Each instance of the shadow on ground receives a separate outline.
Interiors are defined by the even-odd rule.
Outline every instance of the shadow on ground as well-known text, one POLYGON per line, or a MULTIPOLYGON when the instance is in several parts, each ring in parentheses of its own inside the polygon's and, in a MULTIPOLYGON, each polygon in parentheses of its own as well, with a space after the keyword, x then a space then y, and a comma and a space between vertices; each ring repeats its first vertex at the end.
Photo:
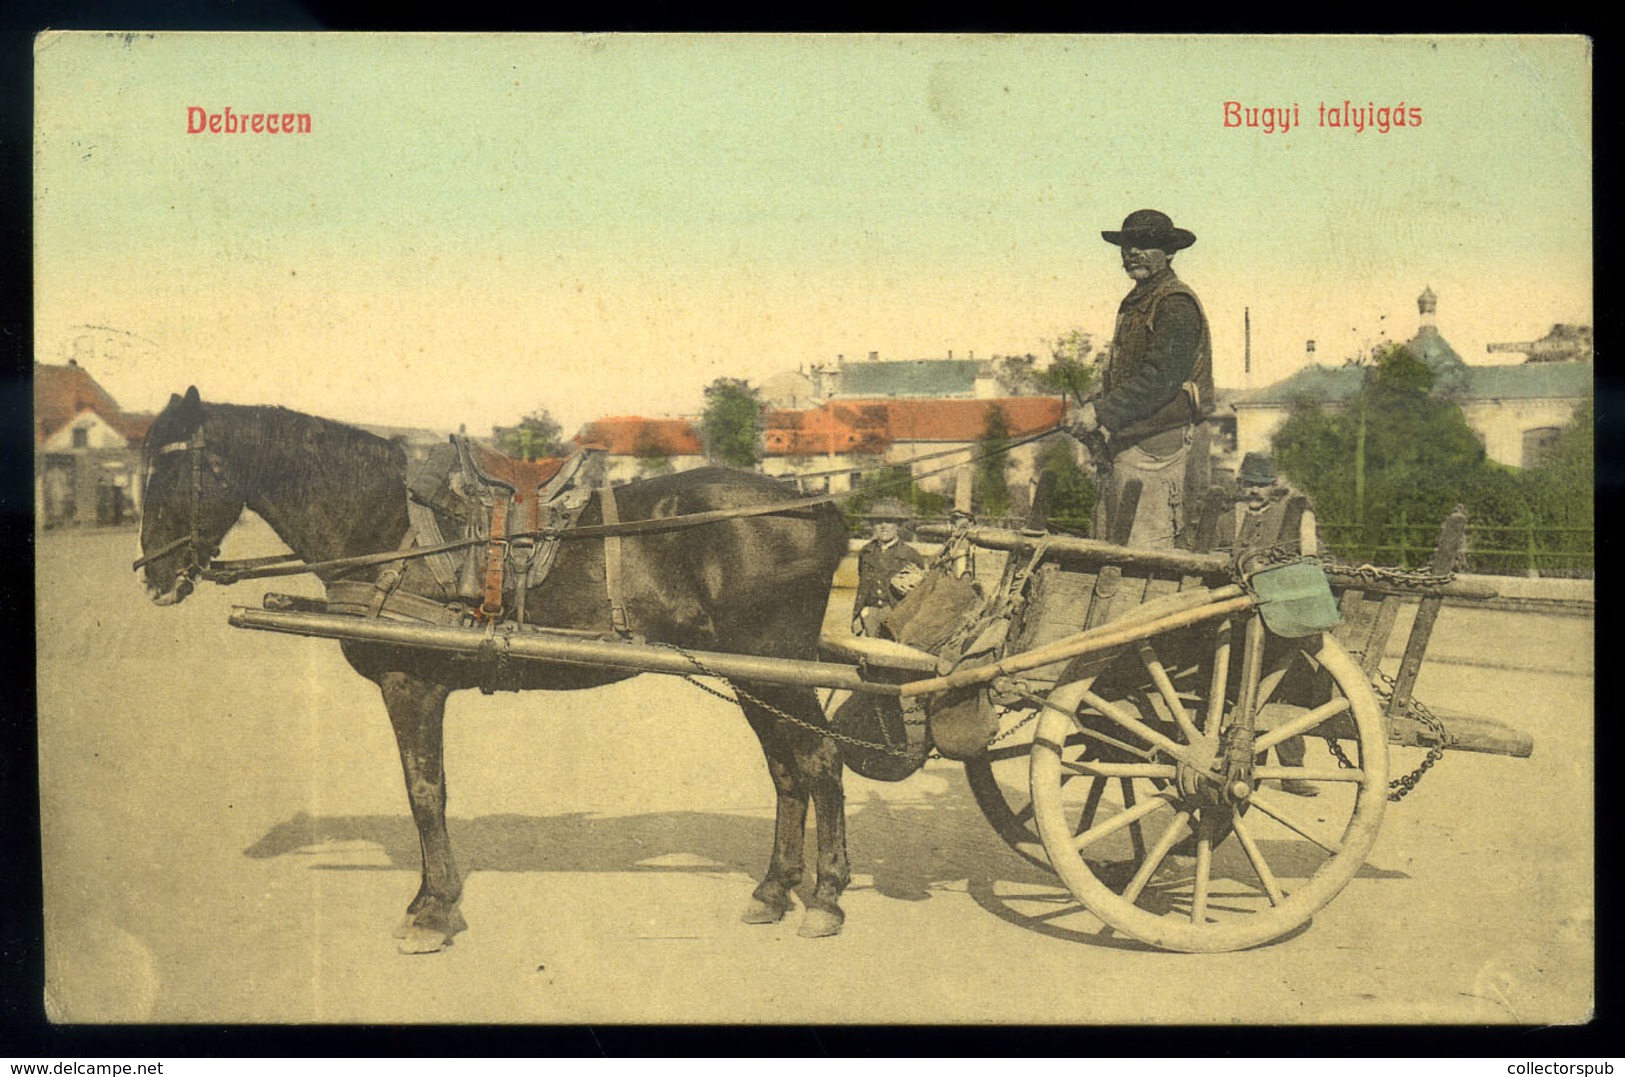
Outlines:
MULTIPOLYGON (((971 803, 950 798, 903 805, 874 798, 849 812, 848 839, 854 874, 872 876, 874 892, 897 901, 927 901, 935 890, 966 890, 979 905, 1008 922, 1040 934, 1115 948, 1141 945, 1098 927, 1057 923, 1067 909, 1087 917, 1050 874, 1023 861, 997 838, 971 803)), ((459 865, 465 872, 666 872, 760 876, 770 854, 773 826, 771 818, 698 811, 674 811, 615 817, 579 813, 551 816, 504 814, 450 820, 448 827, 459 865)), ((316 870, 419 870, 419 842, 410 816, 313 816, 302 813, 278 825, 244 851, 247 857, 262 859, 292 855, 321 855, 325 848, 360 843, 377 848, 388 863, 319 863, 316 870)), ((1308 873, 1323 855, 1306 841, 1262 841, 1266 857, 1285 877, 1308 873)), ((1406 874, 1365 864, 1358 876, 1367 879, 1400 879, 1406 874)), ((815 838, 808 832, 808 856, 813 859, 815 838)))

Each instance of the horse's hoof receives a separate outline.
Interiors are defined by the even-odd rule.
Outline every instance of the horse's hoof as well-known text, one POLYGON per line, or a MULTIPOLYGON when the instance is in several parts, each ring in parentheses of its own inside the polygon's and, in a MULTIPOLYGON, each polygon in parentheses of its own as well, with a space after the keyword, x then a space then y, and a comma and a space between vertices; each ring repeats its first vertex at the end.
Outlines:
POLYGON ((409 912, 403 918, 399 924, 392 930, 392 937, 398 940, 406 938, 413 927, 415 922, 415 916, 409 912))
POLYGON ((450 942, 450 937, 446 932, 413 925, 406 929, 397 945, 400 953, 407 954, 427 954, 442 951, 450 942))
POLYGON ((741 918, 743 923, 757 925, 765 925, 779 922, 785 914, 786 908, 773 905, 756 898, 752 898, 741 918))
POLYGON ((835 936, 841 932, 845 917, 840 912, 823 909, 812 908, 807 910, 798 931, 799 936, 805 938, 818 938, 835 936))

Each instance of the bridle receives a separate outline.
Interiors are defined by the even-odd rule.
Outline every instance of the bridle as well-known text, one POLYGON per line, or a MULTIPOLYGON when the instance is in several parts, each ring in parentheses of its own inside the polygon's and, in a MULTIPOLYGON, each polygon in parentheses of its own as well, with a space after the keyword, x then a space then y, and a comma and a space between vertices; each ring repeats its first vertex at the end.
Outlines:
MULTIPOLYGON (((217 464, 206 460, 206 442, 200 427, 188 440, 168 443, 156 450, 154 457, 181 452, 190 453, 189 521, 187 533, 136 560, 131 567, 136 571, 184 546, 188 549, 189 561, 176 575, 177 586, 184 579, 211 579, 210 565, 214 556, 219 553, 218 547, 206 547, 199 529, 202 497, 202 471, 206 462, 217 477, 223 477, 217 464)), ((150 488, 150 470, 146 480, 150 488)))

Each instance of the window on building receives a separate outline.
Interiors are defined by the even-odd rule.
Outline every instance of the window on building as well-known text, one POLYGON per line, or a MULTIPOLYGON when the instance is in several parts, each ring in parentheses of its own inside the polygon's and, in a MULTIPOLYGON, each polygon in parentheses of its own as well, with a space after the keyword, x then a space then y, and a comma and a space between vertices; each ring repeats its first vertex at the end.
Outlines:
POLYGON ((1561 434, 1561 427, 1541 427, 1528 430, 1523 433, 1522 460, 1522 467, 1526 469, 1539 467, 1551 461, 1556 444, 1561 434))
POLYGON ((88 427, 75 427, 71 433, 71 447, 77 449, 89 448, 89 434, 90 432, 88 427))

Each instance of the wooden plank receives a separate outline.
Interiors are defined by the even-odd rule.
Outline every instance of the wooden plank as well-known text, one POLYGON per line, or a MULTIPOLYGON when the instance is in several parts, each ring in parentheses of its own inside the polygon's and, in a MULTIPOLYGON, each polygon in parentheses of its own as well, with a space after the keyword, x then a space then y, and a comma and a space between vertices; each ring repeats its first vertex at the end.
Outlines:
POLYGON ((1144 600, 1148 601, 1169 594, 1177 593, 1181 589, 1179 580, 1165 577, 1153 577, 1147 582, 1143 596, 1144 600))
POLYGON ((1334 636, 1355 659, 1362 662, 1369 649, 1371 631, 1375 624, 1376 604, 1367 600, 1363 591, 1351 589, 1343 593, 1340 605, 1341 622, 1333 631, 1334 636))
POLYGON ((1377 607, 1366 649, 1362 655, 1356 656, 1368 677, 1374 675, 1378 669, 1387 647, 1388 641, 1393 629, 1400 603, 1398 595, 1384 595, 1377 607))
MULTIPOLYGON (((1443 601, 1438 595, 1430 595, 1420 600, 1387 710, 1389 716, 1402 715, 1407 713, 1417 677, 1443 601)), ((1446 574, 1455 571, 1465 545, 1467 516, 1464 508, 1458 506, 1445 520, 1438 543, 1427 570, 1435 574, 1446 574)))

